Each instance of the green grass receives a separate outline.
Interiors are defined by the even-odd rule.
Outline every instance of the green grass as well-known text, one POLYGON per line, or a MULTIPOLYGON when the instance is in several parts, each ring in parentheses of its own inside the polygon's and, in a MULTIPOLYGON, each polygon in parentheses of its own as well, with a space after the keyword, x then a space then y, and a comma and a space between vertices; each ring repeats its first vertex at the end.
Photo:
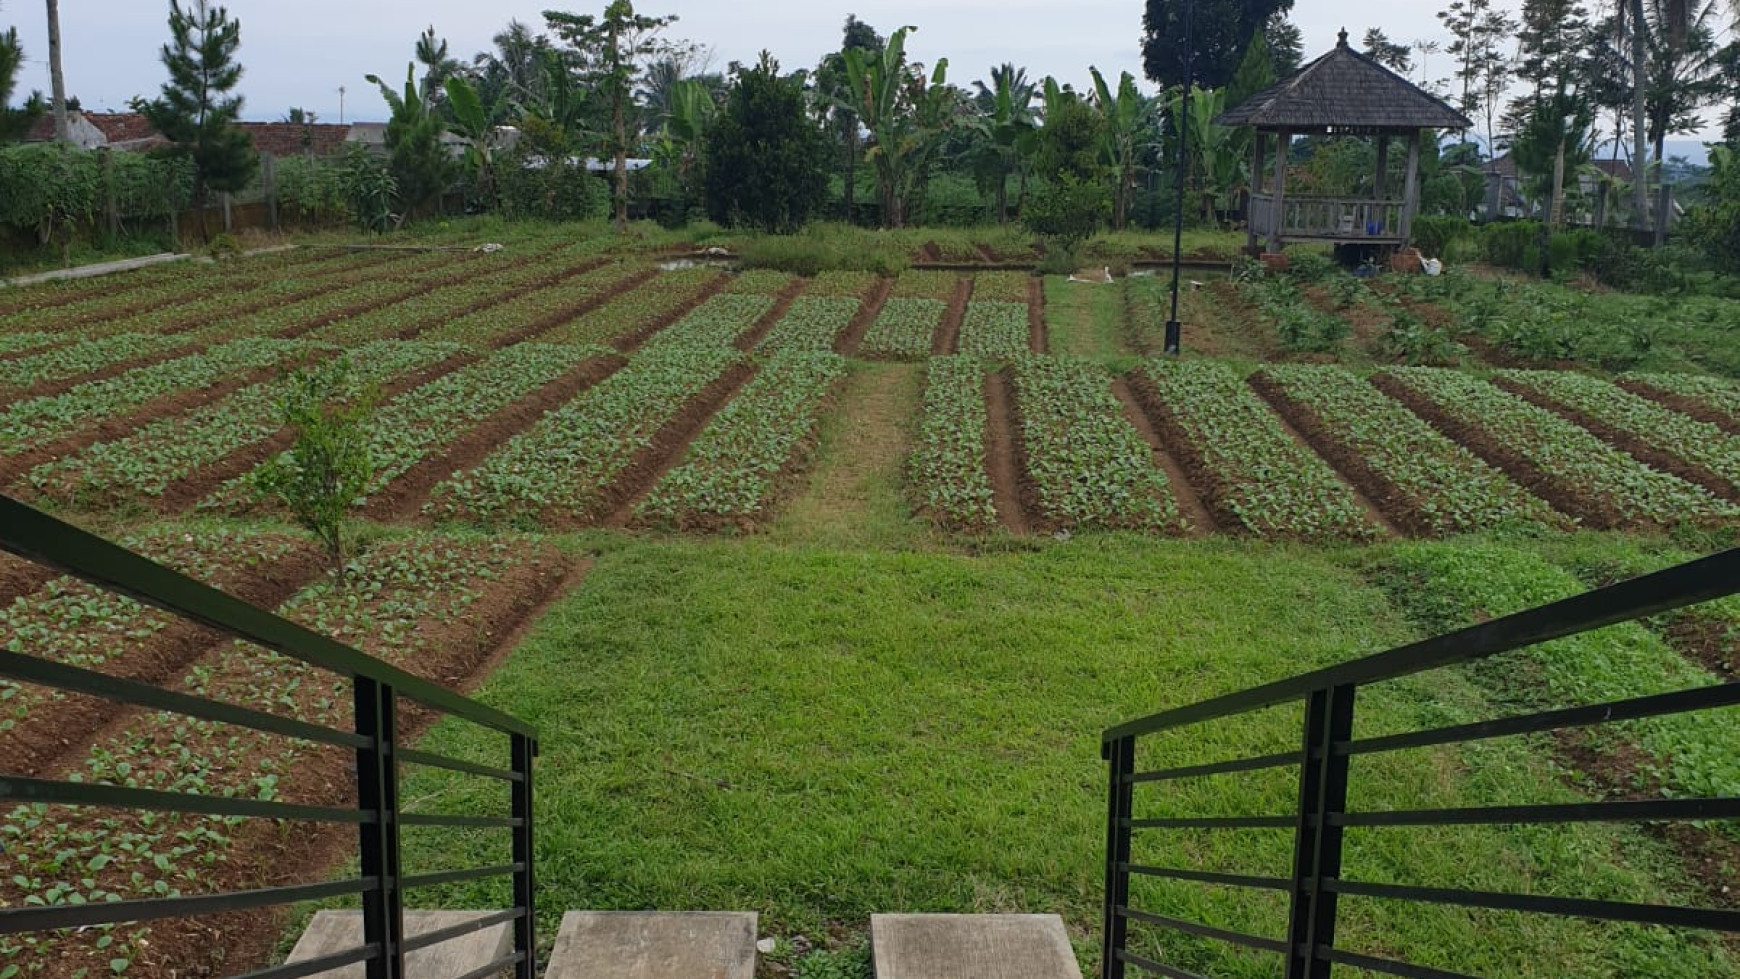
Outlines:
POLYGON ((1062 276, 1049 276, 1044 279, 1045 301, 1045 316, 1051 353, 1093 357, 1108 357, 1126 352, 1125 338, 1123 285, 1103 285, 1072 283, 1062 276))

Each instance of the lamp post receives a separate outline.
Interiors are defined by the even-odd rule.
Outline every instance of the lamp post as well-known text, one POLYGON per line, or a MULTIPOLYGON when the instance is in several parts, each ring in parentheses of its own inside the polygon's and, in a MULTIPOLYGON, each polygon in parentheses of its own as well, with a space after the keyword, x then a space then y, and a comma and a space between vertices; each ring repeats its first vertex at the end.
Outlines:
POLYGON ((1194 43, 1193 34, 1195 0, 1186 0, 1185 13, 1185 70, 1178 115, 1178 154, 1176 166, 1174 247, 1171 288, 1171 315, 1165 327, 1165 354, 1177 357, 1181 352, 1181 326, 1179 319, 1182 237, 1186 180, 1188 133, 1188 122, 1193 74, 1194 43))

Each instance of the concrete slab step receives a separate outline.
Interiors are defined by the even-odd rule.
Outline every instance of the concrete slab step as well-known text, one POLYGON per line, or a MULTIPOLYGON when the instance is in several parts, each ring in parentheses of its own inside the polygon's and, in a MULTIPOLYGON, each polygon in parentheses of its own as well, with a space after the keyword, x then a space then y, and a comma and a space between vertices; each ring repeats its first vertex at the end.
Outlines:
POLYGON ((564 915, 544 979, 753 979, 756 967, 758 914, 751 912, 613 912, 569 911, 564 915))
MULTIPOLYGON (((406 957, 407 973, 414 976, 444 977, 465 975, 511 953, 513 948, 511 924, 505 922, 483 928, 473 933, 410 952, 406 957)), ((289 956, 288 963, 303 962, 355 948, 363 944, 361 912, 324 910, 316 913, 289 956)), ((426 911, 406 910, 404 914, 406 936, 412 937, 488 917, 495 911, 426 911)), ((365 965, 356 964, 315 974, 314 979, 365 979, 365 965)))
POLYGON ((871 942, 876 979, 1081 979, 1081 974, 1060 915, 1050 914, 878 914, 871 917, 871 942))

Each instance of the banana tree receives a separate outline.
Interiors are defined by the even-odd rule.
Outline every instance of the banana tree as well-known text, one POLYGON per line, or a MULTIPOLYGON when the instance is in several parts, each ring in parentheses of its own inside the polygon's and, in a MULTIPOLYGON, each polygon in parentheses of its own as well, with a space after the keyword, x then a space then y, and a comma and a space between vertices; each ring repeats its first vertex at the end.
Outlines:
POLYGON ((490 115, 472 84, 462 76, 453 76, 446 79, 444 87, 447 96, 448 108, 453 120, 451 129, 466 140, 465 165, 476 176, 478 189, 485 203, 494 207, 494 165, 493 152, 494 128, 490 121, 490 115))
POLYGON ((1104 154, 1114 178, 1113 209, 1113 229, 1122 230, 1125 225, 1130 201, 1134 193, 1138 160, 1151 143, 1154 134, 1152 102, 1137 91, 1135 79, 1127 71, 1122 73, 1115 96, 1098 69, 1090 68, 1095 86, 1095 105, 1105 120, 1106 142, 1104 154))
MULTIPOLYGON (((1193 87, 1186 122, 1192 153, 1191 171, 1203 196, 1204 217, 1213 220, 1215 211, 1229 206, 1233 197, 1248 184, 1249 176, 1239 130, 1215 124, 1214 120, 1225 110, 1226 92, 1218 89, 1209 90, 1193 87)), ((1174 91, 1171 104, 1174 115, 1181 110, 1178 94, 1174 91)))
POLYGON ((875 172, 885 225, 903 227, 907 201, 939 134, 952 118, 953 92, 946 89, 947 59, 940 59, 929 78, 906 61, 904 46, 907 35, 916 28, 904 26, 892 34, 882 52, 853 48, 842 51, 850 92, 850 100, 838 100, 841 106, 855 113, 871 134, 873 144, 866 156, 875 172))
POLYGON ((1026 78, 1025 72, 1008 63, 992 69, 992 86, 977 81, 978 92, 975 100, 981 115, 981 128, 991 153, 990 177, 995 181, 996 207, 999 224, 1007 223, 1007 181, 1010 174, 1023 166, 1023 149, 1030 141, 1036 120, 1031 106, 1037 90, 1026 78))

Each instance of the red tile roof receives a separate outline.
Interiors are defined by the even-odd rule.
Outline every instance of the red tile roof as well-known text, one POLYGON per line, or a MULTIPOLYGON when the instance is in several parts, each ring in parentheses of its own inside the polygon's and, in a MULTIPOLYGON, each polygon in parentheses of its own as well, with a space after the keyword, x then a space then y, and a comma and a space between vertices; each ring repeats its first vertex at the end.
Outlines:
POLYGON ((298 155, 308 151, 318 156, 332 155, 342 150, 351 129, 348 125, 326 124, 305 125, 293 123, 244 123, 237 124, 250 134, 256 151, 282 156, 298 155))

